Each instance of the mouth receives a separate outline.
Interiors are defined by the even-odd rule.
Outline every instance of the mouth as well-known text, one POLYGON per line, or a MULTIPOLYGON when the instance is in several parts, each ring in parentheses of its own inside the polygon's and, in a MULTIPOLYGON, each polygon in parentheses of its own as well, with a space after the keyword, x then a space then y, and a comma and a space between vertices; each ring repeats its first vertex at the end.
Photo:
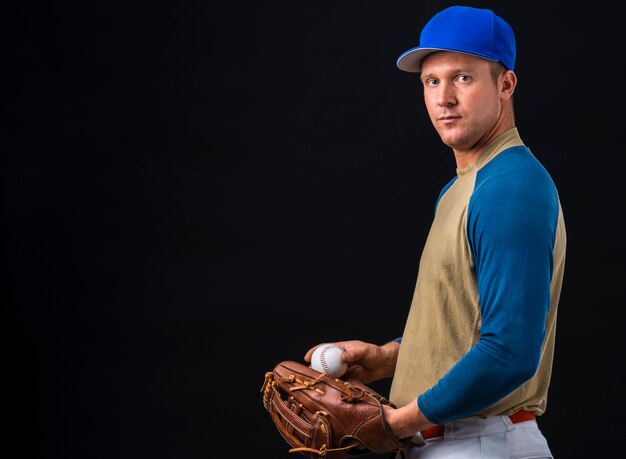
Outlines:
POLYGON ((438 121, 443 124, 448 124, 460 119, 461 119, 461 116, 445 115, 447 116, 442 116, 438 118, 438 121))

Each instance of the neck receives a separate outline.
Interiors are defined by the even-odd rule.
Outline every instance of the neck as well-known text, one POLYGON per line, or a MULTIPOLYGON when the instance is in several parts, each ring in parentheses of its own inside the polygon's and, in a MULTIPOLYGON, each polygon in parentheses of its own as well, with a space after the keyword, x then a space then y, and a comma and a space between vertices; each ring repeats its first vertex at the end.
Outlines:
POLYGON ((489 145, 491 141, 503 133, 515 127, 515 124, 512 115, 504 117, 472 145, 467 148, 453 148, 453 152, 455 157, 457 169, 461 170, 473 163, 480 155, 485 146, 489 145))

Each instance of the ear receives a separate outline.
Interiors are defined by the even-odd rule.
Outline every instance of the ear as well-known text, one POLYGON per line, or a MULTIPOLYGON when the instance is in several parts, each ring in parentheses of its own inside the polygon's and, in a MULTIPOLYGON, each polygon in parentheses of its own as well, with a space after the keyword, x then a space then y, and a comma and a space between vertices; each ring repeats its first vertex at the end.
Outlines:
POLYGON ((503 101, 511 98, 515 90, 517 83, 517 76, 512 70, 508 70, 500 75, 500 95, 503 101))

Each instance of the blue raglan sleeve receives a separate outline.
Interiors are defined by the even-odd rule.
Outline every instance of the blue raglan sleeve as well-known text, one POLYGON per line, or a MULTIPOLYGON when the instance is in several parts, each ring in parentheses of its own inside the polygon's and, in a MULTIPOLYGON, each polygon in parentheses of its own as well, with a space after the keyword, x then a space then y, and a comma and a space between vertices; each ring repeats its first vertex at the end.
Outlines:
POLYGON ((427 418, 439 424, 444 424, 476 413, 501 399, 533 376, 538 367, 545 330, 545 324, 550 302, 550 288, 553 266, 553 253, 559 208, 558 195, 551 179, 540 164, 523 158, 529 155, 520 155, 519 161, 509 159, 505 164, 498 156, 478 172, 475 189, 468 205, 466 228, 468 240, 475 267, 481 317, 480 340, 439 382, 418 398, 418 405, 427 418))

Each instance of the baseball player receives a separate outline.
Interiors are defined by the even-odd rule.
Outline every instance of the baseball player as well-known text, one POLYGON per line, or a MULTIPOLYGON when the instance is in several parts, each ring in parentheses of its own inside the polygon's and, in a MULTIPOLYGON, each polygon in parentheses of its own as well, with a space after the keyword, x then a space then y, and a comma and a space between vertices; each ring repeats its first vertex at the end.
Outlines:
MULTIPOLYGON (((399 438, 412 437, 407 458, 552 458, 550 448, 536 421, 545 412, 554 354, 557 307, 563 278, 566 246, 566 230, 559 196, 551 176, 523 141, 515 121, 513 99, 518 80, 515 72, 516 44, 513 30, 507 22, 489 9, 453 5, 432 16, 421 32, 419 45, 404 52, 397 60, 398 69, 417 75, 423 87, 425 105, 431 121, 442 142, 451 149, 456 161, 456 173, 440 192, 432 225, 422 253, 413 298, 402 336, 382 345, 355 340, 334 343, 345 349, 340 358, 348 364, 346 375, 365 383, 392 376, 390 399, 398 408, 385 407, 385 415, 394 434, 399 438)), ((310 361, 315 346, 306 353, 304 361, 310 361)))

